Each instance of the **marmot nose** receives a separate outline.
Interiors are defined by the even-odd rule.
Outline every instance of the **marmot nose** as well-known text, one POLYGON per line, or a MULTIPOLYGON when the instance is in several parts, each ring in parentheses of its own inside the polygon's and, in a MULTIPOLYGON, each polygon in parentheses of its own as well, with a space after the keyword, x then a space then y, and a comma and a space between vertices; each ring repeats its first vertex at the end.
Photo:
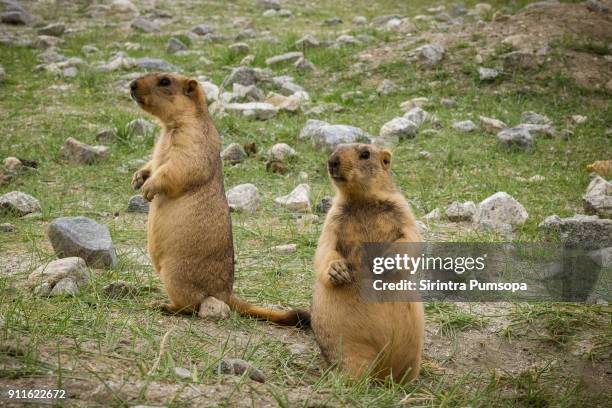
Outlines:
POLYGON ((137 81, 135 80, 130 83, 130 87, 131 91, 136 91, 138 87, 137 81))
POLYGON ((340 158, 336 155, 332 155, 328 161, 328 167, 331 171, 331 169, 336 169, 339 167, 340 163, 340 158))

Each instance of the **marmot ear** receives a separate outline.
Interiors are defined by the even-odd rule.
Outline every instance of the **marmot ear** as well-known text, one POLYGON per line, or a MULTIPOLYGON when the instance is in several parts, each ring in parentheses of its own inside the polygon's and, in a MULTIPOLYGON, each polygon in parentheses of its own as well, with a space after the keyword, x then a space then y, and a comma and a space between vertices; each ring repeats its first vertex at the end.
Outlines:
POLYGON ((390 168, 392 155, 390 151, 386 150, 382 150, 380 155, 381 159, 381 162, 384 169, 387 170, 390 168))
POLYGON ((196 91, 198 86, 198 82, 195 80, 192 79, 188 80, 184 87, 184 91, 185 95, 189 96, 193 96, 194 95, 196 91))

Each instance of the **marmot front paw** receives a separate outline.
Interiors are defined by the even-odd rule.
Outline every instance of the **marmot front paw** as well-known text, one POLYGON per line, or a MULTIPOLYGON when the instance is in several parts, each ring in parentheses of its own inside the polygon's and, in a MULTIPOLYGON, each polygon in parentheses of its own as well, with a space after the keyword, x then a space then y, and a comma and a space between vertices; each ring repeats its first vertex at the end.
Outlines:
POLYGON ((150 171, 148 170, 140 169, 134 173, 131 184, 134 190, 137 190, 141 188, 145 182, 150 176, 150 171))
POLYGON ((154 179, 148 179, 142 186, 141 190, 142 192, 143 197, 148 201, 152 201, 155 196, 159 193, 159 190, 154 182, 154 179))
POLYGON ((330 280, 334 285, 338 286, 350 283, 352 282, 352 277, 348 265, 343 261, 333 261, 328 270, 328 275, 330 280))

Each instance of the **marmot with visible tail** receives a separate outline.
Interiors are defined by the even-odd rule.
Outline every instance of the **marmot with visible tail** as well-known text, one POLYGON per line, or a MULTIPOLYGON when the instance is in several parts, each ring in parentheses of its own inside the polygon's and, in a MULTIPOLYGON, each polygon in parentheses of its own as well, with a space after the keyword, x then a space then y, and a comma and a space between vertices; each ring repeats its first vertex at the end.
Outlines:
POLYGON ((415 378, 419 373, 424 334, 424 319, 422 302, 364 302, 360 297, 359 287, 362 243, 378 243, 420 242, 420 237, 417 225, 407 202, 395 186, 390 175, 391 153, 368 144, 340 144, 330 157, 328 163, 329 176, 338 190, 325 221, 314 260, 316 277, 311 310, 312 328, 323 355, 329 363, 337 363, 352 378, 357 378, 365 374, 380 379, 390 376, 397 382, 406 382, 415 378))
POLYGON ((148 218, 148 250, 154 266, 160 276, 170 300, 165 309, 171 312, 196 313, 202 301, 210 296, 221 300, 240 313, 286 325, 309 325, 309 313, 301 310, 279 311, 255 307, 233 296, 234 254, 230 214, 224 188, 219 135, 209 115, 203 90, 197 81, 184 76, 166 73, 153 73, 134 80, 130 85, 131 95, 141 108, 158 119, 162 127, 161 135, 155 146, 152 160, 134 174, 132 184, 135 189, 141 189, 144 197, 151 202, 148 218))

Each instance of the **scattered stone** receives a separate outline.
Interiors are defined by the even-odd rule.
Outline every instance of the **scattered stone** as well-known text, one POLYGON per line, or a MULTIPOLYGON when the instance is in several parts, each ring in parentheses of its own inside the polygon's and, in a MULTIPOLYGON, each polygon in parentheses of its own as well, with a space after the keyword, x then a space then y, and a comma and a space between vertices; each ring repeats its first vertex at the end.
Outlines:
POLYGON ((188 369, 181 367, 175 367, 174 371, 176 376, 182 379, 190 379, 192 378, 192 374, 188 369))
POLYGON ((492 7, 490 4, 486 3, 479 3, 474 6, 474 10, 479 16, 483 17, 491 13, 492 11, 492 7))
POLYGON ((520 50, 528 48, 527 45, 529 40, 529 36, 525 34, 516 34, 507 37, 502 40, 502 44, 510 47, 515 50, 520 50))
POLYGON ((393 81, 386 79, 384 79, 377 88, 377 92, 379 95, 386 96, 390 94, 395 91, 396 87, 395 83, 393 81))
POLYGON ((208 35, 213 33, 215 31, 214 30, 210 25, 206 24, 200 24, 191 28, 191 32, 197 35, 202 36, 208 35))
POLYGON ((38 213, 42 211, 40 203, 37 199, 28 194, 18 191, 12 191, 0 196, 0 213, 6 214, 7 213, 16 215, 21 217, 33 213, 38 213))
POLYGON ((467 201, 462 203, 455 201, 447 208, 445 212, 446 216, 450 221, 455 222, 464 222, 462 221, 470 222, 472 221, 475 214, 476 214, 477 210, 475 203, 471 201, 467 201))
POLYGON ((413 138, 415 137, 419 126, 412 121, 403 117, 396 117, 382 126, 380 130, 380 135, 383 139, 396 138, 400 140, 404 139, 413 138))
POLYGON ((314 64, 308 60, 304 58, 300 58, 294 63, 294 67, 299 73, 303 74, 314 71, 316 68, 314 64))
POLYGON ((435 208, 435 209, 431 211, 422 218, 427 221, 437 221, 441 219, 441 211, 439 208, 435 208))
POLYGON ((586 116, 578 115, 572 115, 570 119, 571 119, 572 123, 577 124, 582 124, 586 123, 588 118, 586 116))
POLYGON ((231 87, 234 83, 238 83, 245 86, 256 85, 260 82, 268 80, 269 76, 267 72, 261 69, 241 66, 233 69, 230 74, 223 82, 222 86, 226 88, 231 87))
POLYGON ((104 146, 90 146, 71 137, 68 137, 60 151, 62 157, 70 162, 80 164, 92 164, 98 162, 107 158, 108 154, 108 147, 104 146))
POLYGON ((118 261, 108 228, 104 225, 99 224, 88 218, 79 216, 77 217, 64 217, 53 220, 49 225, 47 229, 47 235, 57 256, 61 258, 66 257, 77 256, 84 259, 88 266, 108 269, 114 267, 118 261))
POLYGON ((305 212, 309 212, 311 209, 310 199, 309 198, 310 188, 308 184, 300 184, 290 193, 288 195, 275 198, 274 202, 292 211, 305 212))
POLYGON ((363 16, 355 16, 352 21, 354 25, 363 25, 367 24, 367 18, 363 16))
POLYGON ((428 160, 432 158, 432 154, 430 152, 426 151, 420 151, 418 154, 418 158, 421 159, 428 160))
POLYGON ((264 383, 265 379, 264 375, 256 368, 249 363, 241 359, 224 359, 220 361, 218 368, 218 372, 222 374, 226 374, 240 376, 246 373, 249 378, 257 382, 264 383))
POLYGON ((262 8, 265 10, 267 10, 271 9, 277 11, 281 9, 281 4, 279 0, 257 0, 257 4, 262 8))
POLYGON ((611 10, 610 9, 607 4, 603 3, 602 1, 596 0, 586 0, 585 3, 584 3, 587 9, 593 12, 606 13, 607 13, 611 10))
POLYGON ((143 137, 148 135, 152 133, 155 129, 155 124, 147 120, 139 118, 129 122, 125 127, 126 133, 133 137, 143 137))
POLYGON ((505 147, 515 147, 521 150, 527 150, 532 148, 534 144, 534 140, 532 136, 529 131, 523 128, 516 127, 505 129, 499 132, 496 137, 499 145, 505 147))
POLYGON ((92 45, 85 45, 81 48, 81 52, 86 55, 95 54, 99 53, 100 51, 98 48, 92 45))
POLYGON ((291 112, 295 112, 300 110, 309 100, 309 95, 304 92, 297 92, 289 96, 285 96, 280 94, 270 93, 264 102, 268 103, 274 106, 280 110, 283 110, 291 112))
POLYGON ((305 35, 305 36, 301 38, 294 43, 295 47, 299 49, 308 48, 312 48, 319 47, 321 44, 319 40, 313 36, 311 35, 305 35))
POLYGON ((113 0, 110 6, 111 11, 115 14, 119 15, 130 14, 138 14, 139 12, 138 8, 129 0, 113 0))
POLYGON ((352 46, 353 45, 360 45, 363 43, 352 35, 340 35, 336 40, 336 44, 339 46, 348 45, 352 46))
POLYGON ((108 297, 117 299, 121 298, 132 297, 138 293, 138 288, 132 283, 122 280, 118 280, 110 283, 106 285, 103 289, 104 294, 108 297))
POLYGON ((260 201, 259 193, 257 187, 252 184, 248 183, 246 184, 242 184, 235 186, 228 190, 226 194, 229 206, 232 211, 241 212, 247 212, 254 213, 257 211, 260 201))
POLYGON ((472 132, 476 129, 476 125, 470 120, 465 120, 467 121, 455 121, 452 123, 452 127, 456 130, 466 133, 472 132))
POLYGON ((338 25, 343 23, 342 19, 341 19, 338 17, 334 17, 332 18, 331 18, 324 20, 323 24, 327 26, 333 26, 338 25))
POLYGON ((210 296, 203 300, 200 306, 198 313, 198 317, 206 319, 218 320, 225 319, 229 317, 231 312, 229 306, 224 302, 214 297, 210 296))
POLYGON ((497 70, 489 68, 481 67, 479 67, 478 70, 479 75, 479 79, 482 81, 490 81, 495 79, 499 76, 499 72, 497 70))
POLYGON ((410 55, 417 58, 420 61, 426 64, 431 66, 436 65, 441 61, 444 55, 445 51, 442 45, 438 44, 427 44, 422 46, 415 49, 410 55))
POLYGON ((590 183, 583 198, 583 205, 586 214, 595 214, 602 218, 612 218, 612 183, 599 176, 595 176, 590 183))
POLYGON ((294 62, 301 58, 305 57, 302 52, 289 52, 284 54, 279 55, 268 58, 265 62, 267 66, 273 66, 282 63, 290 62, 294 62))
POLYGON ((20 9, 15 9, 4 12, 0 14, 0 21, 5 24, 14 25, 29 25, 33 21, 33 17, 22 8, 20 9))
POLYGON ((187 45, 181 41, 181 40, 175 37, 171 37, 173 38, 170 38, 167 44, 166 52, 169 54, 175 54, 180 51, 184 51, 188 49, 187 45))
POLYGON ((280 245, 270 248, 270 251, 279 254, 288 254, 296 252, 297 248, 297 244, 283 244, 285 245, 280 245))
POLYGON ((421 108, 419 107, 415 107, 406 112, 403 117, 404 118, 412 122, 418 127, 419 127, 426 121, 428 117, 428 113, 421 108))
POLYGON ((0 232, 7 233, 13 232, 15 231, 15 227, 13 224, 7 223, 0 223, 0 232))
POLYGON ((232 51, 236 53, 243 54, 248 54, 250 51, 250 46, 245 43, 242 42, 238 43, 230 44, 229 49, 232 51))
POLYGON ((291 10, 286 9, 282 9, 278 11, 279 18, 280 17, 285 18, 289 18, 293 17, 293 14, 291 10))
POLYGON ((273 117, 277 114, 278 109, 274 106, 268 103, 258 102, 251 102, 247 103, 234 103, 226 105, 225 109, 235 114, 241 115, 245 117, 260 120, 267 120, 273 117))
POLYGON ((325 196, 318 202, 315 208, 315 212, 326 214, 329 210, 331 207, 333 202, 333 198, 328 196, 325 196))
POLYGON ((534 137, 538 136, 555 137, 557 134, 555 128, 549 125, 531 124, 527 123, 523 123, 516 126, 515 128, 525 130, 530 133, 534 137))
POLYGON ((180 70, 175 66, 162 59, 145 57, 144 58, 140 58, 135 61, 136 66, 142 69, 147 70, 151 70, 171 72, 176 72, 180 70))
POLYGON ((96 68, 98 72, 111 72, 123 69, 130 69, 135 66, 136 63, 134 59, 129 57, 123 52, 118 52, 112 56, 110 60, 106 63, 99 64, 96 68))
POLYGON ((265 97, 264 93, 255 85, 245 86, 234 82, 232 89, 232 99, 246 100, 252 102, 262 101, 265 97))
POLYGON ((21 160, 15 157, 6 157, 4 161, 4 168, 9 172, 13 173, 17 172, 22 169, 24 165, 21 160))
POLYGON ((117 137, 117 129, 113 128, 111 129, 107 129, 99 131, 96 135, 95 138, 96 141, 104 143, 110 143, 114 141, 117 137))
POLYGON ((47 25, 37 30, 39 35, 48 36, 52 36, 57 37, 62 36, 65 30, 65 25, 61 23, 54 23, 47 25))
POLYGON ((276 10, 272 9, 267 9, 269 10, 265 10, 262 14, 263 17, 273 17, 277 15, 279 13, 276 10))
POLYGON ((422 108, 426 106, 430 103, 429 99, 425 97, 418 97, 401 103, 399 108, 406 112, 411 110, 415 108, 422 108))
POLYGON ((527 70, 532 69, 537 67, 538 63, 535 55, 530 52, 524 51, 515 51, 504 55, 503 58, 504 64, 504 68, 506 71, 511 70, 520 70, 522 69, 527 70))
POLYGON ((479 118, 480 122, 480 126, 482 130, 488 133, 497 133, 506 128, 508 126, 503 122, 497 119, 481 116, 479 118))
POLYGON ((271 147, 268 153, 272 160, 285 161, 292 157, 296 155, 296 151, 288 145, 284 143, 277 143, 271 147))
POLYGON ((353 126, 341 125, 333 125, 327 124, 317 129, 312 137, 312 141, 313 145, 316 149, 321 151, 326 150, 333 150, 338 145, 344 143, 352 143, 357 142, 370 143, 372 140, 371 136, 362 130, 353 126))
POLYGON ((51 295, 75 295, 78 291, 79 287, 85 285, 89 282, 89 275, 86 267, 86 263, 81 257, 69 257, 55 260, 45 265, 40 266, 33 271, 28 277, 27 283, 37 294, 46 296, 51 295))
POLYGON ((508 194, 504 192, 498 192, 483 200, 479 205, 475 219, 479 227, 486 230, 490 229, 502 232, 506 232, 510 231, 515 227, 524 224, 528 217, 528 213, 525 209, 518 201, 508 194))
POLYGON ((159 32, 160 30, 159 24, 142 17, 137 17, 131 24, 131 28, 141 32, 148 33, 159 32))
POLYGON ((586 215, 578 214, 571 217, 565 218, 561 218, 557 215, 553 215, 546 218, 538 227, 545 232, 555 234, 568 247, 581 247, 587 249, 596 249, 612 247, 612 220, 608 219, 602 219, 595 215, 586 215))
POLYGON ((237 143, 232 143, 224 149, 221 154, 222 160, 231 164, 241 163, 247 156, 245 151, 242 146, 237 143))
POLYGON ((135 195, 129 199, 127 208, 127 212, 142 213, 149 213, 149 202, 141 195, 135 195))
POLYGON ((521 123, 529 124, 544 125, 551 125, 552 121, 546 116, 530 111, 524 111, 521 116, 521 123))

